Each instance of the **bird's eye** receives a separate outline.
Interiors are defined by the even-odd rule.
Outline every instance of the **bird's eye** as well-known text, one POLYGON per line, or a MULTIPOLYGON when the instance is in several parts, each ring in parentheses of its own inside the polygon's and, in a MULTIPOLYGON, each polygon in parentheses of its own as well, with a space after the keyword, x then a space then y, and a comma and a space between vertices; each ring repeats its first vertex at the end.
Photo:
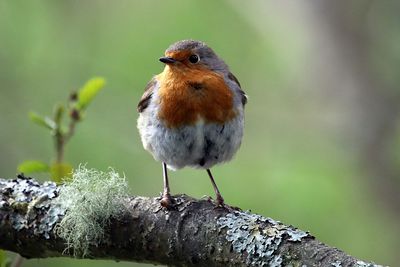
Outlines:
POLYGON ((195 63, 199 62, 200 60, 199 56, 194 54, 195 55, 192 55, 189 57, 189 61, 194 64, 195 63))

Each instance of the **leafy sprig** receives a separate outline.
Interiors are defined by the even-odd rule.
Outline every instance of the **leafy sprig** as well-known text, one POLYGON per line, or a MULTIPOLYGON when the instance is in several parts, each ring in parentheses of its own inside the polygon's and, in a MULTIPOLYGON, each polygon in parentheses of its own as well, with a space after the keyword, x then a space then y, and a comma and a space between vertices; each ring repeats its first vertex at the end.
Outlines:
POLYGON ((72 165, 64 160, 65 148, 66 144, 70 141, 75 132, 76 125, 83 120, 87 108, 94 98, 105 85, 105 80, 100 77, 95 77, 86 82, 82 88, 76 92, 71 93, 67 105, 59 104, 55 105, 53 113, 51 117, 46 116, 42 116, 34 112, 29 112, 29 117, 31 121, 39 126, 48 130, 53 138, 55 150, 55 159, 50 163, 48 163, 36 160, 28 160, 21 163, 18 167, 18 171, 26 174, 43 172, 41 173, 49 173, 53 181, 54 181, 60 184, 63 178, 71 177, 72 169, 72 165), (65 122, 66 112, 69 120, 65 122))

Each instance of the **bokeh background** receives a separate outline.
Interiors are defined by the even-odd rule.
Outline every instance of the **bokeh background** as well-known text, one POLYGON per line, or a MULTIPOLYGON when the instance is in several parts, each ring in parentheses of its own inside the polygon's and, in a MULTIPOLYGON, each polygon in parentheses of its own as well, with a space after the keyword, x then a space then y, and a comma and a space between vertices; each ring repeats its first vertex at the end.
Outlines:
MULTIPOLYGON (((42 114, 50 114, 55 103, 65 101, 71 91, 79 88, 85 81, 94 76, 104 76, 108 83, 89 108, 84 122, 78 126, 76 134, 67 148, 66 159, 76 166, 80 163, 103 170, 110 166, 126 175, 132 194, 155 196, 162 190, 161 166, 142 148, 136 127, 136 107, 147 81, 164 68, 157 59, 173 41, 190 38, 206 41, 227 62, 249 96, 249 102, 246 108, 246 128, 241 150, 233 161, 213 169, 218 185, 228 203, 308 230, 322 241, 363 259, 394 266, 400 261, 400 186, 400 2, 387 0, 293 1, 183 1, 127 1, 88 0, 50 1, 0 0, 0 177, 15 177, 17 164, 28 159, 50 160, 54 155, 52 140, 47 132, 28 121, 27 112, 34 110, 42 114)), ((214 194, 205 171, 185 169, 170 174, 173 193, 184 193, 197 197, 214 194)), ((148 266, 143 264, 105 261, 61 259, 32 260, 25 261, 24 266, 148 266)))

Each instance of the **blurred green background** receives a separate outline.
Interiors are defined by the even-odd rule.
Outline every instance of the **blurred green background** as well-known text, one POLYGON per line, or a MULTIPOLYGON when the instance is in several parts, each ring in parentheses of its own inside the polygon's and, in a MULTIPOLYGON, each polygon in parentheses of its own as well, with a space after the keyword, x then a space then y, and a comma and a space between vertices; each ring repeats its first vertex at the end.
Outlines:
MULTIPOLYGON (((309 230, 320 240, 360 258, 394 266, 399 262, 400 232, 400 45, 400 1, 327 1, 235 1, 154 1, 112 1, 42 1, 0 0, 0 177, 15 177, 17 164, 28 159, 49 160, 54 154, 51 140, 46 131, 30 122, 26 114, 33 109, 42 114, 50 114, 55 103, 65 101, 71 91, 77 89, 92 76, 104 76, 108 83, 88 109, 85 121, 78 125, 76 134, 67 148, 66 159, 76 166, 80 163, 103 170, 110 166, 126 175, 132 194, 158 196, 162 189, 161 165, 143 150, 136 127, 136 107, 147 81, 164 68, 158 59, 169 45, 178 40, 191 38, 205 41, 227 62, 249 96, 249 102, 246 108, 246 128, 241 150, 231 163, 213 168, 217 182, 227 203, 309 230)), ((214 194, 205 171, 185 169, 170 174, 172 193, 184 193, 197 197, 214 194)), ((32 260, 25 261, 24 266, 148 266, 139 264, 104 261, 60 259, 32 260)))

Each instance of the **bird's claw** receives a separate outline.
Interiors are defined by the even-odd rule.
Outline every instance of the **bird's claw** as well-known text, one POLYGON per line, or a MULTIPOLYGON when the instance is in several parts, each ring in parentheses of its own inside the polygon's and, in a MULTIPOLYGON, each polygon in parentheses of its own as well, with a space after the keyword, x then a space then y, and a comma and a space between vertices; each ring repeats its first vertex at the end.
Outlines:
POLYGON ((218 207, 219 206, 224 207, 225 205, 224 200, 221 195, 217 195, 216 203, 218 207))
POLYGON ((173 199, 169 193, 164 193, 166 194, 163 194, 161 199, 160 202, 161 206, 168 209, 174 208, 173 207, 174 202, 173 199))

